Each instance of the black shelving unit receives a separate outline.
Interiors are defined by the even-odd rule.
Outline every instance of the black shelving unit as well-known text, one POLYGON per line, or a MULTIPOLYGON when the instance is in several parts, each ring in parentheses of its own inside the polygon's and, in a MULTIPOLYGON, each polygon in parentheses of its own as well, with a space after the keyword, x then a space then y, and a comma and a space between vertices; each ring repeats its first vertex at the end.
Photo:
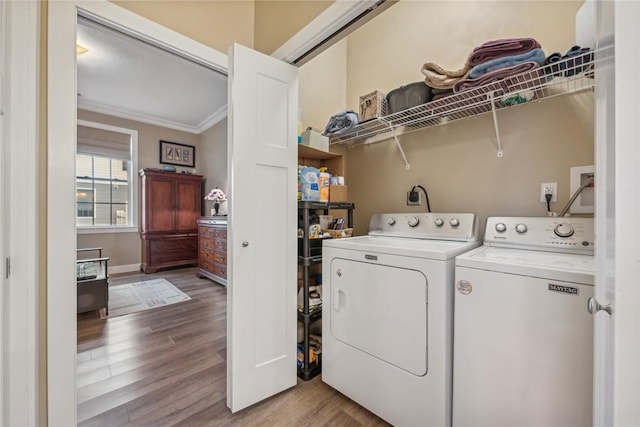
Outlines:
POLYGON ((302 201, 298 203, 298 209, 302 211, 303 217, 303 227, 302 250, 298 257, 298 264, 303 268, 303 311, 298 313, 298 319, 303 322, 304 337, 302 342, 304 355, 303 366, 298 368, 298 376, 304 380, 309 380, 321 372, 321 357, 318 358, 314 364, 309 364, 310 336, 309 330, 312 322, 322 316, 322 308, 310 313, 309 298, 309 271, 311 266, 322 261, 322 255, 317 255, 311 256, 310 242, 308 237, 310 213, 312 211, 322 210, 324 215, 328 215, 330 210, 347 210, 347 227, 353 228, 353 214, 354 204, 349 202, 326 202, 302 201))

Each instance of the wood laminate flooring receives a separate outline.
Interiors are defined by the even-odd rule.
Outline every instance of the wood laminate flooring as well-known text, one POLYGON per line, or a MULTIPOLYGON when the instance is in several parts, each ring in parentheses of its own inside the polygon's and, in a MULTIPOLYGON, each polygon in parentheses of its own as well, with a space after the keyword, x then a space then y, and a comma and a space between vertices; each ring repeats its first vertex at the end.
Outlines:
POLYGON ((231 425, 254 426, 387 426, 387 423, 322 382, 319 375, 309 381, 298 380, 297 386, 233 415, 226 406, 226 289, 217 283, 196 277, 196 267, 146 274, 138 273, 111 277, 110 286, 136 281, 165 278, 191 297, 189 301, 100 321, 97 312, 78 315, 77 368, 77 411, 79 426, 224 426, 231 425))

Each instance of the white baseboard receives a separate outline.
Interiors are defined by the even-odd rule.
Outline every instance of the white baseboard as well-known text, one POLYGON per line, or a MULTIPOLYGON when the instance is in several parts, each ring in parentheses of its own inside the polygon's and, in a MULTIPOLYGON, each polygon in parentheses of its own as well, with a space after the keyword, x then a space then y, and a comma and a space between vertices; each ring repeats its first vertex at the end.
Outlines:
POLYGON ((117 274, 131 272, 139 272, 140 270, 140 264, 131 264, 127 265, 109 266, 109 274, 117 274))

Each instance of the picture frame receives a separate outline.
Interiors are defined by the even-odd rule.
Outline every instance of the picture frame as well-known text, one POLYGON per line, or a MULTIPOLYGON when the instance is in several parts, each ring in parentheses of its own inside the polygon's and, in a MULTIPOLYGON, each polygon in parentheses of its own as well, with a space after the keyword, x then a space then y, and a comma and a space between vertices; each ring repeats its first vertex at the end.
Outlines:
POLYGON ((160 151, 160 163, 178 166, 188 167, 192 168, 195 167, 195 146, 172 142, 168 141, 160 140, 159 153, 160 151))

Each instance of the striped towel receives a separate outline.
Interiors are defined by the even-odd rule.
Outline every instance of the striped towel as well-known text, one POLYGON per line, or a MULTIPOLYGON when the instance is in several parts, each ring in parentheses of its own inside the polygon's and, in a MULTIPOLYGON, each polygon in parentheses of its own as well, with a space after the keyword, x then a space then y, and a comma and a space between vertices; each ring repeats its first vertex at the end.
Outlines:
POLYGON ((425 63, 422 67, 421 71, 424 76, 425 74, 425 84, 431 88, 440 89, 452 89, 457 82, 469 76, 470 67, 467 65, 455 71, 446 70, 437 64, 433 63, 425 63))

